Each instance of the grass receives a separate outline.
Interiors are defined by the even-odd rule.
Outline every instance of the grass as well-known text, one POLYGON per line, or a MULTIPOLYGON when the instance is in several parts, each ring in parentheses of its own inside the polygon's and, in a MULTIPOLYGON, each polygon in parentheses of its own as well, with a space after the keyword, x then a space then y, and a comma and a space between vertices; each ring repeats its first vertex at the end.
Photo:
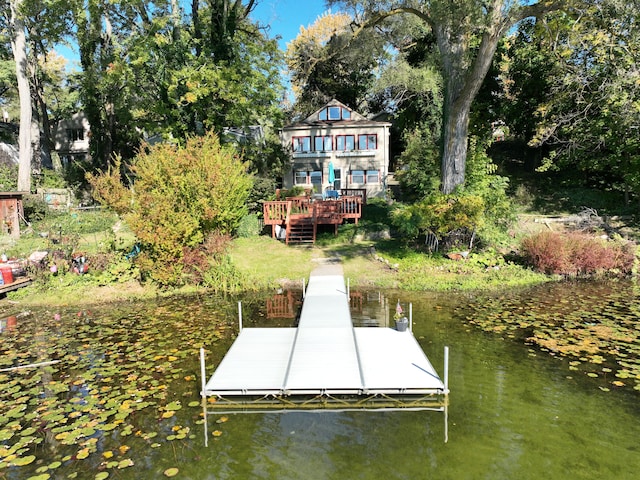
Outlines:
POLYGON ((294 246, 288 247, 281 242, 266 236, 239 238, 234 241, 230 253, 233 264, 245 275, 249 276, 258 285, 271 286, 285 282, 297 281, 298 279, 307 278, 314 265, 311 259, 322 257, 314 248, 303 246, 294 246))
MULTIPOLYGON (((539 283, 553 279, 505 259, 505 255, 489 249, 482 251, 473 250, 466 260, 450 260, 441 253, 429 254, 410 247, 397 238, 389 238, 388 205, 383 202, 374 202, 365 208, 363 218, 359 223, 340 226, 338 236, 330 232, 321 233, 315 246, 288 246, 267 236, 234 239, 229 253, 233 265, 253 289, 262 289, 300 284, 324 258, 340 259, 346 277, 353 286, 420 291, 495 290, 539 283)), ((109 252, 122 263, 124 254, 128 252, 135 240, 130 231, 114 215, 104 212, 84 212, 71 214, 52 214, 26 231, 18 242, 6 237, 0 237, 0 247, 10 256, 26 258, 32 251, 61 249, 86 252, 91 264, 91 257, 103 252, 109 252)), ((55 305, 91 302, 96 300, 113 301, 190 293, 200 290, 196 287, 160 290, 152 285, 142 285, 114 278, 113 284, 100 286, 91 281, 91 275, 78 276, 71 274, 50 277, 45 269, 36 285, 9 294, 9 298, 25 304, 55 305)), ((511 241, 516 245, 521 233, 526 234, 531 226, 519 224, 511 241)), ((508 252, 510 246, 501 245, 502 252, 508 252)))

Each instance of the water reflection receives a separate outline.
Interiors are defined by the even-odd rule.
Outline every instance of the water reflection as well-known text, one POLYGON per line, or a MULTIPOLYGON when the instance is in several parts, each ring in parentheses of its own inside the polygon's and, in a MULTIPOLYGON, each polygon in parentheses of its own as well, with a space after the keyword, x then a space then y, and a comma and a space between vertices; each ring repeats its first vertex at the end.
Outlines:
POLYGON ((0 319, 0 334, 8 330, 14 330, 17 324, 18 319, 16 315, 13 315, 6 318, 0 319))

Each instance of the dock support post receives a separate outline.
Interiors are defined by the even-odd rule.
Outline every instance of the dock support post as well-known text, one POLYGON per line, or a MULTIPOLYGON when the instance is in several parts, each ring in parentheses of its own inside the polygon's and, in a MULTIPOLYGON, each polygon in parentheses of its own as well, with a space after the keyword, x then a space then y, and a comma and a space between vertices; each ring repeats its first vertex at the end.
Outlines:
POLYGON ((444 385, 446 393, 447 395, 449 391, 448 381, 449 371, 448 373, 449 367, 449 347, 445 345, 444 350, 444 385))
POLYGON ((238 303, 239 327, 239 332, 241 332, 243 328, 242 308, 242 306, 240 300, 238 303))
POLYGON ((201 379, 201 395, 203 412, 204 424, 204 441, 205 447, 208 447, 208 436, 207 413, 206 404, 207 400, 206 395, 206 380, 205 357, 205 351, 202 346, 200 349, 200 357, 201 379))
POLYGON ((410 303, 409 306, 409 329, 411 333, 412 331, 412 303, 410 303))
POLYGON ((205 395, 206 381, 205 358, 205 352, 203 347, 201 347, 200 350, 200 358, 201 380, 201 384, 202 388, 201 391, 201 395, 204 399, 205 395))

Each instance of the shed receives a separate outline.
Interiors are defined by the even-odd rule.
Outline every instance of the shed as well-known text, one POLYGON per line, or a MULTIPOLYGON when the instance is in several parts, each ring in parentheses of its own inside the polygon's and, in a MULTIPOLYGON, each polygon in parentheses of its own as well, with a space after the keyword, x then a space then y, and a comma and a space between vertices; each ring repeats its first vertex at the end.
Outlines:
POLYGON ((23 196, 28 194, 30 192, 0 192, 0 226, 2 234, 8 234, 15 238, 20 238, 20 218, 24 218, 23 200, 23 196))

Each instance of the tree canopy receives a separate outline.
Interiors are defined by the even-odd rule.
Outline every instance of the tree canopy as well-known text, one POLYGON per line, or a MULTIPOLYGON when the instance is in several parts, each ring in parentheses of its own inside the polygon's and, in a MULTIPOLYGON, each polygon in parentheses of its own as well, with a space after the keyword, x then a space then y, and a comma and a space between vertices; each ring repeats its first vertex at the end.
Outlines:
POLYGON ((444 193, 450 193, 458 186, 464 185, 470 109, 490 67, 499 41, 506 32, 519 21, 529 17, 542 17, 545 13, 565 7, 566 2, 562 0, 526 1, 496 0, 489 2, 474 0, 466 0, 455 2, 434 0, 430 1, 420 0, 388 1, 368 0, 332 0, 328 3, 352 9, 359 22, 361 30, 373 27, 384 28, 388 19, 398 16, 408 15, 416 18, 428 28, 433 36, 440 56, 440 70, 443 78, 444 92, 441 149, 442 153, 441 170, 441 188, 444 193))

